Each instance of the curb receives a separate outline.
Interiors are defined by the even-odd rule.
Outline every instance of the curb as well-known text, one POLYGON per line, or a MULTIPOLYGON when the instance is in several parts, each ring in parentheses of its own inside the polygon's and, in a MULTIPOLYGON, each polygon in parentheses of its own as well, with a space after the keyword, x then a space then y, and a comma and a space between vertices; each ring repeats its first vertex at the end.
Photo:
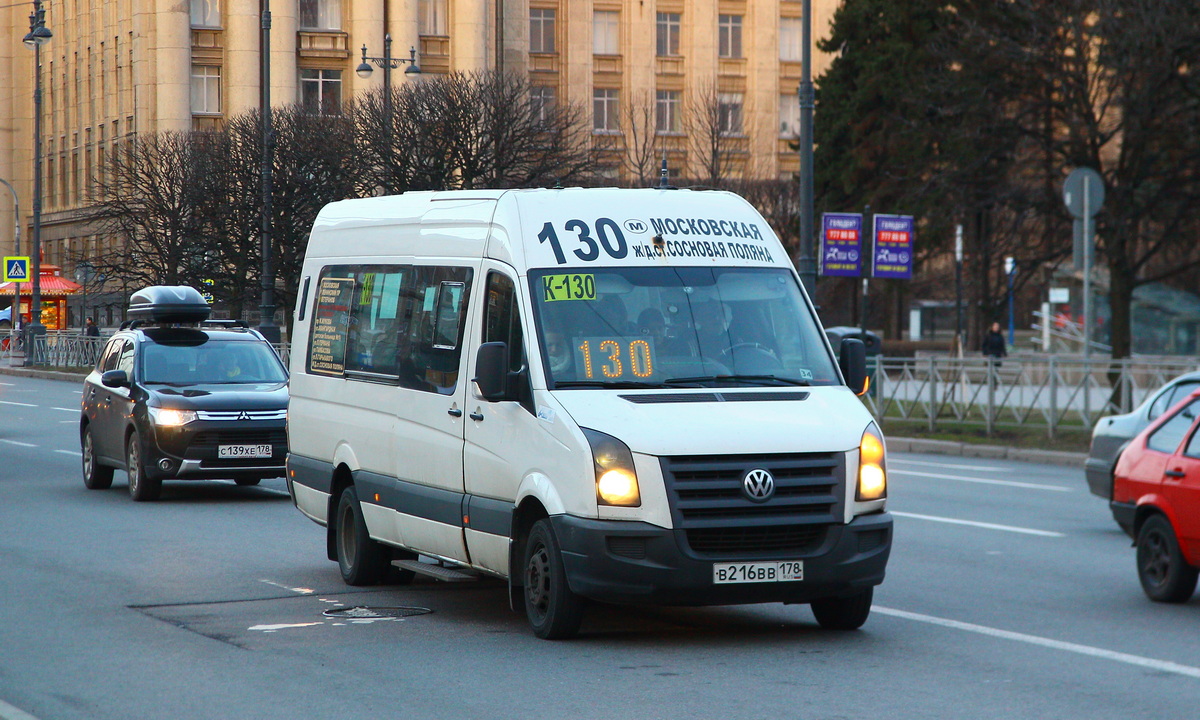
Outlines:
POLYGON ((89 371, 71 372, 40 370, 35 368, 13 367, 0 366, 0 375, 9 375, 27 377, 42 379, 75 382, 82 382, 87 375, 89 371))
POLYGON ((888 437, 886 441, 889 450, 903 452, 937 454, 994 459, 1003 459, 1035 463, 1082 467, 1088 456, 1086 453, 972 444, 961 442, 898 437, 888 437))

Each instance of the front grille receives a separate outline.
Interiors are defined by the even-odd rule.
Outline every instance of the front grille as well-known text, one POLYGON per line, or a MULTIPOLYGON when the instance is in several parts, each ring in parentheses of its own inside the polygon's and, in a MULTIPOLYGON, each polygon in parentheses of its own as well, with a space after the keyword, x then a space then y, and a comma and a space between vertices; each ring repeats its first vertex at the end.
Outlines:
POLYGON ((272 410, 243 410, 211 411, 205 410, 197 411, 197 418, 204 421, 247 421, 280 420, 286 419, 287 409, 274 409, 272 410))
POLYGON ((844 454, 840 453, 687 456, 663 457, 661 463, 675 527, 682 529, 692 550, 702 554, 723 555, 771 553, 799 553, 815 549, 823 541, 827 525, 841 522, 844 505, 843 489, 845 473, 844 454), (766 469, 774 477, 775 493, 765 502, 754 502, 744 492, 743 479, 749 470, 766 469))
POLYGON ((248 445, 268 444, 275 445, 286 445, 286 430, 282 428, 266 429, 208 430, 196 434, 191 442, 190 448, 200 450, 211 450, 215 455, 218 446, 231 444, 248 445))
POLYGON ((689 530, 685 532, 689 544, 696 553, 717 555, 722 554, 775 553, 801 554, 813 551, 823 542, 827 525, 789 525, 785 526, 715 528, 689 530))

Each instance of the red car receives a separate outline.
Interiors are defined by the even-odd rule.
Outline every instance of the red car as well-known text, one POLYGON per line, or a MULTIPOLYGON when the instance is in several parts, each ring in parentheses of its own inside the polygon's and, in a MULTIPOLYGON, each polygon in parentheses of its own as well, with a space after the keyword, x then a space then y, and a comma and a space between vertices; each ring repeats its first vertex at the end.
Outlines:
POLYGON ((1147 596, 1159 602, 1185 602, 1193 595, 1200 572, 1200 433, 1198 429, 1200 414, 1200 391, 1195 391, 1142 431, 1121 455, 1114 474, 1114 491, 1110 506, 1115 520, 1136 542, 1139 579, 1147 596))

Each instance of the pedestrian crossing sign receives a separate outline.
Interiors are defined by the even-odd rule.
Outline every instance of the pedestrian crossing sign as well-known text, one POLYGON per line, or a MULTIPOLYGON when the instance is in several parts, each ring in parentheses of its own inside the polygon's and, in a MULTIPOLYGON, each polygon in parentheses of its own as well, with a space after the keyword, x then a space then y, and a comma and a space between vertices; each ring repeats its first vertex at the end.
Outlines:
POLYGON ((7 256, 3 258, 3 276, 4 282, 28 282, 30 278, 29 264, 31 259, 27 256, 7 256))

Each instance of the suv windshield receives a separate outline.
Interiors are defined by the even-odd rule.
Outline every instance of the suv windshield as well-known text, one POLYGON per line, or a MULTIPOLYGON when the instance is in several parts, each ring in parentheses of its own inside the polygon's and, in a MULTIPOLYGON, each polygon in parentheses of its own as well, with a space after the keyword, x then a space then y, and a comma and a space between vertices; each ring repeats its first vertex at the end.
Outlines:
POLYGON ((141 369, 143 382, 177 385, 240 383, 281 383, 287 380, 286 372, 272 348, 264 342, 252 342, 216 339, 203 333, 196 333, 193 340, 177 342, 148 342, 143 346, 141 369))
POLYGON ((539 341, 550 388, 593 387, 639 387, 835 385, 841 381, 813 316, 808 310, 792 273, 779 268, 590 268, 585 272, 566 272, 560 269, 530 273, 539 341))

